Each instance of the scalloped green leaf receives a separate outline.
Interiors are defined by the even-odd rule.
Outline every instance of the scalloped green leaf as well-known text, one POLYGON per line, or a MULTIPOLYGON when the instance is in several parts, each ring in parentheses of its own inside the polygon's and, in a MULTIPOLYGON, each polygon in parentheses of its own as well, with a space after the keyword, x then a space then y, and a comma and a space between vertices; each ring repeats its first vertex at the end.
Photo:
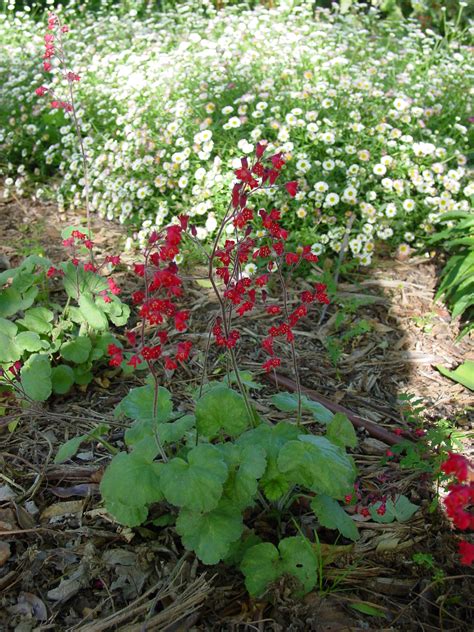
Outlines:
POLYGON ((107 511, 119 522, 130 527, 138 526, 146 520, 149 506, 153 503, 162 500, 163 496, 160 487, 160 471, 163 464, 154 462, 146 458, 141 454, 122 452, 114 457, 105 472, 100 484, 100 489, 107 511))
POLYGON ((240 394, 223 384, 219 384, 208 391, 197 401, 195 409, 196 423, 197 429, 200 435, 212 439, 222 433, 229 436, 238 436, 249 427, 250 423, 249 415, 244 399, 240 394))
POLYGON ((37 287, 31 287, 26 292, 22 293, 12 287, 8 287, 8 288, 0 290, 0 317, 7 318, 14 315, 19 311, 28 309, 33 303, 39 291, 37 287))
POLYGON ((311 502, 311 507, 322 526, 331 529, 338 529, 343 536, 354 541, 358 539, 359 535, 357 527, 355 523, 336 500, 324 494, 318 494, 311 502))
POLYGON ((369 509, 372 519, 377 522, 382 523, 390 523, 394 521, 404 522, 410 519, 419 508, 420 507, 410 502, 408 498, 404 495, 397 495, 394 500, 390 498, 385 504, 385 512, 381 515, 376 512, 382 504, 382 502, 378 501, 370 506, 369 509))
POLYGON ((35 352, 42 349, 42 341, 38 334, 34 332, 30 331, 24 331, 16 336, 16 342, 19 348, 23 351, 35 352))
POLYGON ((347 416, 342 413, 336 413, 332 419, 328 424, 326 432, 326 438, 330 440, 333 443, 342 447, 349 447, 354 448, 357 444, 357 436, 354 427, 347 417, 347 416))
POLYGON ((297 579, 301 588, 296 590, 296 595, 300 596, 309 592, 316 583, 318 575, 318 562, 317 557, 310 544, 304 537, 296 536, 281 540, 278 549, 271 543, 262 543, 249 548, 245 554, 241 563, 240 568, 245 577, 245 584, 250 595, 256 597, 261 596, 272 582, 287 574, 297 579))
POLYGON ((80 311, 91 328, 97 331, 105 331, 108 327, 108 321, 103 309, 97 305, 97 304, 91 296, 87 294, 81 294, 78 302, 80 311))
POLYGON ((352 492, 356 472, 353 460, 347 455, 343 449, 337 446, 324 437, 309 435, 299 435, 298 440, 289 442, 281 449, 278 459, 278 469, 293 483, 303 485, 317 492, 326 494, 335 498, 342 498, 347 494, 352 492))
POLYGON ((282 497, 289 490, 289 483, 287 477, 279 470, 277 462, 278 456, 281 449, 286 443, 297 438, 300 433, 300 429, 295 425, 284 422, 280 422, 274 426, 261 425, 254 429, 245 432, 237 441, 237 445, 248 446, 261 446, 265 451, 267 462, 267 466, 263 476, 260 480, 260 485, 263 490, 265 495, 269 500, 274 501, 282 497))
MULTIPOLYGON (((148 383, 147 385, 130 390, 126 397, 119 403, 115 409, 115 416, 123 415, 129 418, 145 422, 151 422, 155 417, 155 387, 148 383)), ((156 421, 163 422, 169 419, 171 415, 173 406, 171 399, 171 393, 164 387, 158 387, 156 411, 156 421)))
POLYGON ((61 357, 68 361, 73 362, 76 364, 81 364, 87 361, 92 348, 92 344, 90 338, 87 336, 77 336, 77 337, 63 344, 60 349, 60 353, 61 357))
POLYGON ((17 320, 17 323, 26 329, 36 332, 38 334, 46 334, 50 332, 53 326, 52 323, 54 317, 54 313, 45 307, 32 307, 26 311, 24 317, 17 320))
POLYGON ((68 392, 73 385, 75 381, 75 376, 74 371, 71 367, 67 365, 62 364, 52 368, 52 372, 51 375, 53 392, 57 394, 64 394, 68 392))
POLYGON ((181 537, 184 545, 187 549, 194 551, 199 559, 205 564, 216 564, 227 556, 229 552, 231 544, 239 539, 243 530, 243 521, 241 513, 235 508, 231 502, 223 500, 211 512, 202 513, 187 509, 181 509, 176 522, 176 530, 181 537))
MULTIPOLYGON (((321 423, 329 423, 333 417, 333 413, 323 405, 318 402, 311 400, 303 394, 301 400, 302 410, 306 410, 312 414, 315 420, 321 423)), ((287 412, 295 412, 298 408, 298 394, 286 392, 281 392, 272 396, 271 399, 272 403, 280 410, 287 412)))
POLYGON ((228 498, 240 508, 243 509, 252 504, 258 489, 258 481, 264 473, 266 468, 266 454, 264 448, 258 445, 242 447, 231 444, 224 444, 219 447, 224 456, 229 469, 229 476, 224 487, 224 495, 228 498))
POLYGON ((12 363, 21 358, 22 350, 18 345, 15 338, 17 330, 16 324, 6 319, 0 318, 0 363, 12 363))
POLYGON ((164 445, 180 441, 195 425, 195 419, 193 415, 186 415, 176 420, 167 422, 137 421, 125 432, 125 441, 127 445, 132 447, 134 451, 140 451, 146 454, 153 459, 160 451, 157 439, 164 445))
POLYGON ((161 485, 164 495, 169 502, 179 507, 185 507, 194 511, 203 512, 208 512, 215 508, 218 504, 223 492, 223 485, 228 475, 228 468, 218 448, 207 444, 200 444, 188 452, 186 461, 178 456, 164 465, 161 475, 161 485))
POLYGON ((46 401, 52 392, 51 370, 51 364, 47 355, 41 354, 34 354, 25 362, 20 372, 21 378, 21 383, 26 395, 35 401, 46 401))

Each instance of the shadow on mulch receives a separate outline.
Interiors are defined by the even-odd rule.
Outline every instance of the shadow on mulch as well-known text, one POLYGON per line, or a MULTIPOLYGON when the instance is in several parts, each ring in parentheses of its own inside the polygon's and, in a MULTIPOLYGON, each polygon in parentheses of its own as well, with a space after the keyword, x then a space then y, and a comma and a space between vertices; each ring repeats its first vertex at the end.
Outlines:
MULTIPOLYGON (((98 485, 110 455, 100 446, 88 444, 70 464, 58 465, 51 463, 58 448, 67 439, 90 430, 102 420, 112 423, 111 441, 119 447, 124 429, 112 418, 113 408, 138 379, 119 377, 110 367, 104 367, 90 388, 76 391, 23 414, 13 433, 0 427, 0 625, 16 632, 35 630, 126 631, 177 630, 315 630, 319 631, 366 630, 468 630, 473 619, 470 604, 472 572, 457 563, 455 535, 440 511, 427 512, 433 495, 430 482, 412 470, 401 470, 395 459, 383 463, 387 445, 360 431, 354 457, 359 467, 362 488, 372 495, 402 493, 421 508, 407 523, 378 524, 370 520, 359 523, 361 536, 356 545, 342 546, 324 572, 324 593, 313 592, 297 603, 290 599, 286 584, 276 585, 268 601, 249 601, 240 574, 223 566, 206 568, 185 551, 170 529, 149 526, 133 530, 117 526, 101 507, 98 485), (430 570, 413 562, 413 553, 431 554, 435 567, 430 570), (434 581, 435 570, 444 572, 444 580, 434 581)), ((340 283, 338 301, 360 304, 343 325, 358 334, 345 340, 338 363, 332 363, 325 347, 337 324, 336 310, 332 305, 322 326, 317 327, 317 317, 306 319, 300 328, 297 343, 302 385, 390 431, 403 425, 398 397, 407 392, 425 400, 428 421, 449 418, 464 432, 473 427, 467 412, 473 401, 468 390, 440 376, 434 365, 452 366, 473 355, 469 342, 455 343, 457 327, 442 306, 432 304, 437 272, 432 261, 414 259, 402 262, 381 260, 374 268, 340 283)), ((81 219, 73 214, 59 215, 55 206, 11 200, 0 203, 1 264, 15 266, 23 256, 40 251, 56 262, 63 257, 59 228, 81 219)), ((207 337, 203 333, 216 306, 204 288, 190 287, 192 318, 190 334, 196 347, 204 352, 207 337)), ((264 360, 257 341, 268 325, 263 313, 256 313, 244 323, 245 341, 240 349, 243 368, 258 370, 264 360)), ((125 236, 122 228, 94 218, 96 243, 100 247, 119 250, 125 236)), ((182 402, 190 402, 190 389, 204 353, 197 353, 187 373, 182 372, 172 388, 182 402)), ((266 385, 256 406, 275 421, 284 417, 267 402, 273 389, 266 385)), ((210 354, 208 369, 210 376, 219 368, 219 358, 210 354)), ((334 531, 319 531, 322 542, 333 545, 334 531)), ((124 272, 120 284, 131 291, 133 282, 124 272)))

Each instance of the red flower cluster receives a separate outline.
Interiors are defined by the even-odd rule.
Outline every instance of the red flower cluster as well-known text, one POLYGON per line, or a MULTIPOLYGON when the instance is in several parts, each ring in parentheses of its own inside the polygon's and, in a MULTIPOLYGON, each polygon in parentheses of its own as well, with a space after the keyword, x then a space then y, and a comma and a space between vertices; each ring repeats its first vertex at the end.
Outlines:
MULTIPOLYGON (((474 515, 472 511, 474 504, 474 477, 472 471, 472 467, 468 459, 462 455, 449 452, 448 458, 441 466, 441 471, 447 475, 453 475, 457 481, 449 486, 449 492, 443 502, 446 508, 447 515, 453 522, 456 527, 461 530, 474 530, 474 515)), ((470 565, 474 562, 474 545, 462 540, 459 544, 459 552, 461 556, 461 564, 470 565)))
MULTIPOLYGON (((174 258, 179 254, 183 233, 187 226, 187 217, 179 217, 179 224, 169 226, 159 233, 155 231, 150 235, 145 253, 145 264, 134 264, 135 274, 144 280, 145 290, 133 292, 132 301, 136 305, 143 323, 140 342, 134 332, 127 332, 128 343, 135 348, 128 360, 127 364, 135 368, 145 361, 153 373, 153 363, 161 358, 167 371, 173 371, 178 367, 178 363, 188 361, 193 343, 186 341, 178 342, 174 355, 164 353, 163 346, 168 342, 168 329, 173 328, 180 333, 186 330, 190 314, 189 310, 180 310, 175 302, 176 298, 182 297, 182 282, 174 258), (164 326, 162 330, 154 329, 149 344, 145 344, 144 328, 146 324, 153 326, 164 326)), ((111 366, 124 359, 123 349, 118 355, 116 346, 112 345, 109 349, 111 366)), ((117 288, 109 279, 109 289, 115 293, 117 288)))
MULTIPOLYGON (((61 40, 62 34, 68 32, 69 27, 65 25, 61 26, 58 17, 51 12, 48 17, 48 32, 44 35, 45 47, 43 58, 43 68, 45 72, 50 72, 53 68, 51 62, 53 58, 59 59, 60 66, 64 67, 65 63, 61 40)), ((52 99, 49 106, 53 109, 61 109, 67 112, 72 112, 73 108, 72 103, 56 97, 53 90, 42 85, 35 89, 36 95, 43 96, 50 93, 52 99)), ((69 84, 80 80, 79 74, 66 69, 63 75, 69 84)))
MULTIPOLYGON (((272 185, 276 182, 285 163, 281 152, 264 160, 265 145, 257 142, 255 162, 251 165, 248 158, 241 158, 241 167, 234 171, 238 181, 233 188, 230 214, 225 217, 223 226, 231 224, 235 230, 236 239, 226 240, 223 247, 216 247, 212 257, 211 274, 214 258, 219 263, 215 273, 224 283, 223 300, 230 306, 228 318, 219 317, 212 330, 217 345, 233 349, 239 338, 237 330, 231 328, 232 310, 240 317, 253 310, 259 296, 264 304, 267 298, 266 287, 272 273, 278 273, 280 281, 283 267, 296 267, 303 261, 318 262, 308 245, 294 253, 286 249, 288 231, 281 226, 281 214, 279 210, 251 209, 248 203, 252 193, 266 184, 272 185), (267 273, 251 278, 241 276, 241 267, 252 262, 259 266, 265 266, 267 273), (239 231, 244 231, 243 236, 239 236, 239 231)), ((285 306, 285 319, 277 325, 270 327, 262 345, 264 351, 272 357, 263 364, 264 371, 270 371, 281 364, 281 359, 275 356, 274 342, 278 337, 293 345, 294 335, 292 330, 300 320, 308 314, 308 305, 313 302, 328 303, 325 284, 316 284, 314 292, 305 291, 301 295, 301 303, 290 314, 285 306)), ((271 305, 266 308, 267 315, 282 315, 282 305, 271 305)), ((292 181, 285 184, 286 191, 293 197, 297 194, 297 181, 292 181)))

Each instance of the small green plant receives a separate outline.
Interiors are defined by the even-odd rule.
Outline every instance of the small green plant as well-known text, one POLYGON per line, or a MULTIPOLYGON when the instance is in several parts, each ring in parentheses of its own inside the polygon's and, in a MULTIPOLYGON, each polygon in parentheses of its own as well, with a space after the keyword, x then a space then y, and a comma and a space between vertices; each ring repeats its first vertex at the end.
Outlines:
POLYGON ((324 345, 329 356, 332 364, 336 367, 348 344, 353 340, 371 331, 371 324, 364 318, 358 319, 353 317, 359 307, 367 302, 362 300, 354 300, 350 301, 340 301, 338 310, 331 328, 333 332, 324 338, 324 345))
MULTIPOLYGON (((358 538, 357 527, 339 502, 352 491, 356 472, 353 460, 346 452, 346 445, 355 445, 355 431, 345 416, 332 416, 329 411, 323 411, 330 419, 324 436, 311 435, 292 420, 272 426, 259 417, 256 423, 250 418, 243 396, 225 384, 212 384, 195 403, 194 415, 173 412, 170 392, 160 386, 156 399, 151 379, 147 385, 133 390, 119 404, 116 414, 133 420, 125 435, 128 452, 121 452, 113 458, 101 482, 101 491, 106 507, 118 521, 129 526, 136 526, 146 521, 150 504, 168 502, 176 519, 176 529, 186 548, 194 551, 200 560, 206 564, 238 559, 238 565, 245 575, 247 588, 252 595, 261 595, 270 583, 287 573, 299 580, 299 590, 306 593, 315 585, 317 577, 317 557, 312 544, 299 535, 281 539, 277 546, 270 542, 263 542, 256 532, 252 519, 266 515, 269 521, 276 514, 279 522, 291 517, 293 504, 301 497, 309 498, 311 508, 322 525, 339 531, 345 537, 354 540, 358 538)), ((293 404, 293 411, 297 410, 296 397, 289 394, 278 394, 293 404)))
POLYGON ((52 393, 66 394, 74 384, 86 385, 93 379, 93 366, 106 355, 109 345, 118 342, 109 331, 110 323, 120 327, 127 322, 130 310, 118 297, 119 290, 112 278, 103 274, 109 266, 119 262, 119 257, 108 257, 99 268, 91 261, 82 264, 77 257, 83 249, 91 255, 92 243, 83 232, 71 228, 64 231, 64 244, 72 250, 71 260, 54 267, 48 259, 37 255, 28 256, 17 268, 10 269, 0 274, 0 366, 2 370, 1 381, 18 391, 29 400, 45 402, 52 393))
POLYGON ((443 582, 445 578, 445 574, 443 570, 437 565, 435 559, 431 554, 425 553, 416 553, 412 555, 412 559, 414 563, 432 572, 432 577, 433 581, 439 583, 443 582))
MULTIPOLYGON (((446 460, 451 452, 460 446, 461 433, 457 431, 455 424, 445 419, 431 421, 429 427, 425 429, 426 422, 424 416, 426 406, 422 399, 418 399, 412 394, 401 394, 399 398, 402 416, 407 426, 407 430, 417 438, 416 442, 406 439, 391 447, 391 454, 400 456, 399 463, 401 468, 408 469, 414 469, 431 478, 439 485, 442 479, 440 467, 446 460)), ((438 498, 436 494, 429 510, 434 510, 438 504, 438 498)))

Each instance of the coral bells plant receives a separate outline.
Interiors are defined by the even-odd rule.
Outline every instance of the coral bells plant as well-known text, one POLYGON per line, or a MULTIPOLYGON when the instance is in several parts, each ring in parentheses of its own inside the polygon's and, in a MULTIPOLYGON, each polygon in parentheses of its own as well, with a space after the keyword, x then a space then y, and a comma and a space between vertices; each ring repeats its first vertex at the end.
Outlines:
MULTIPOLYGON (((282 360, 280 351, 286 344, 290 348, 293 368, 298 388, 298 420, 301 416, 301 393, 293 330, 300 320, 307 315, 312 302, 329 304, 325 284, 317 283, 313 291, 301 292, 295 307, 290 307, 287 285, 287 272, 292 272, 303 262, 316 263, 318 258, 307 245, 296 252, 287 247, 288 231, 281 226, 281 212, 277 209, 266 210, 256 208, 251 204, 254 194, 267 186, 274 186, 281 174, 285 161, 280 153, 265 158, 265 143, 257 143, 253 163, 247 157, 241 159, 241 166, 235 170, 236 181, 233 186, 231 202, 218 230, 208 259, 209 263, 208 272, 211 283, 220 305, 220 313, 212 328, 215 344, 228 350, 241 392, 246 398, 246 392, 239 380, 235 349, 240 338, 238 319, 253 311, 258 302, 265 304, 268 317, 277 320, 268 327, 267 335, 260 345, 266 358, 261 367, 268 373, 281 366, 282 360), (277 302, 269 301, 268 285, 275 280, 282 296, 277 302), (221 244, 223 235, 233 236, 221 244)), ((297 181, 286 182, 284 189, 293 197, 297 194, 297 181)))
MULTIPOLYGON (((249 389, 258 387, 247 372, 240 372, 236 354, 241 338, 239 320, 254 310, 258 302, 264 305, 269 318, 274 319, 262 343, 262 368, 266 371, 281 366, 285 344, 289 346, 293 366, 297 372, 294 326, 307 315, 312 303, 328 303, 323 284, 301 294, 294 305, 289 300, 286 275, 303 262, 314 263, 318 260, 306 247, 296 253, 287 247, 288 232, 281 226, 279 210, 254 209, 251 196, 267 185, 274 186, 285 163, 280 153, 264 159, 265 146, 258 143, 254 162, 244 158, 236 171, 231 200, 207 257, 208 277, 220 309, 211 324, 212 338, 229 356, 233 370, 222 383, 200 384, 192 414, 173 410, 170 391, 158 383, 163 371, 172 372, 191 355, 191 342, 179 338, 187 328, 189 313, 178 305, 184 300, 183 283, 176 262, 185 235, 195 240, 196 230, 183 215, 175 223, 149 235, 143 263, 135 264, 135 271, 144 286, 132 295, 141 321, 127 336, 131 349, 126 351, 116 344, 109 345, 110 364, 146 365, 151 375, 144 386, 131 390, 116 408, 116 415, 132 421, 124 435, 126 450, 115 455, 101 480, 101 491, 107 510, 122 524, 133 526, 146 522, 150 507, 169 512, 185 548, 193 550, 201 561, 211 565, 223 560, 238 565, 245 576, 247 588, 252 595, 263 595, 270 583, 285 575, 293 578, 299 595, 310 590, 317 582, 318 562, 312 543, 303 536, 292 508, 302 495, 310 499, 315 521, 353 541, 359 536, 356 525, 340 503, 353 490, 356 468, 345 448, 358 442, 351 424, 343 415, 338 417, 324 409, 327 433, 316 437, 299 424, 303 397, 285 399, 285 411, 296 411, 296 420, 272 425, 258 415, 249 396, 249 389), (264 541, 265 532, 256 530, 254 517, 275 514, 292 516, 296 526, 289 528, 277 544, 264 541), (283 292, 280 301, 269 298, 275 287, 283 292), (236 381, 240 393, 229 385, 236 381)), ((290 195, 296 194, 296 183, 286 183, 290 195)))
MULTIPOLYGON (((449 452, 448 458, 441 466, 441 471, 446 475, 454 478, 455 482, 451 483, 448 488, 448 493, 443 502, 445 506, 447 515, 452 521, 455 527, 461 531, 474 530, 474 515, 472 509, 474 505, 474 471, 471 464, 467 458, 460 454, 449 452)), ((466 541, 459 541, 459 552, 461 556, 461 563, 465 565, 472 565, 474 562, 474 545, 466 541)))
MULTIPOLYGON (((130 348, 126 353, 127 365, 136 368, 145 363, 151 373, 158 381, 157 360, 161 361, 165 371, 172 372, 178 368, 178 364, 188 360, 192 346, 191 341, 181 341, 176 344, 173 353, 164 350, 169 340, 169 332, 173 330, 177 333, 186 332, 189 315, 189 310, 180 310, 176 302, 183 295, 182 282, 177 265, 174 260, 179 253, 184 231, 187 225, 187 218, 181 217, 179 225, 171 225, 158 232, 154 231, 148 240, 148 245, 144 252, 144 263, 134 263, 134 272, 142 280, 144 289, 133 292, 132 301, 137 308, 141 323, 133 331, 129 331, 126 335, 130 348)), ((108 349, 110 366, 120 366, 124 360, 124 350, 113 343, 108 349)))
POLYGON ((100 262, 93 257, 94 242, 83 231, 70 227, 63 230, 63 245, 67 254, 67 260, 55 265, 46 258, 34 255, 28 257, 16 268, 10 269, 0 274, 0 364, 2 375, 1 380, 27 401, 46 401, 52 393, 64 394, 75 384, 85 387, 93 378, 94 367, 106 356, 108 346, 119 342, 110 332, 110 325, 123 326, 128 320, 130 308, 118 298, 121 291, 111 274, 120 261, 119 255, 108 255, 100 262))
POLYGON ((69 26, 61 23, 59 16, 54 13, 49 13, 47 31, 44 36, 43 71, 51 77, 50 85, 41 85, 36 88, 35 93, 38 97, 48 97, 51 109, 62 110, 71 117, 77 138, 82 162, 84 183, 84 194, 87 219, 88 234, 91 235, 90 212, 90 205, 89 194, 90 190, 88 162, 81 127, 81 122, 78 117, 73 86, 82 78, 69 66, 62 37, 69 32, 69 26), (53 78, 57 78, 57 87, 53 87, 53 78), (58 94, 58 90, 63 91, 65 95, 58 94))

